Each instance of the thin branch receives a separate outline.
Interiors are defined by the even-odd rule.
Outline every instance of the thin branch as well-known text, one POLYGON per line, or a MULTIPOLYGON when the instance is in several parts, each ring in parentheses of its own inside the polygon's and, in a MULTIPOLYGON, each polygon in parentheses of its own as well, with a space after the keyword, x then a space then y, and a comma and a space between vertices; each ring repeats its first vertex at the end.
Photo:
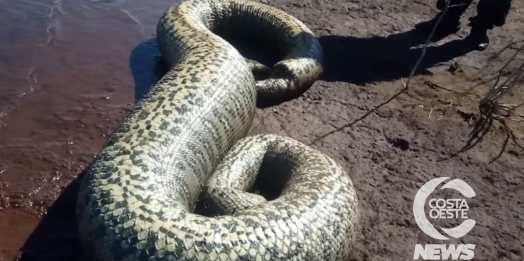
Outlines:
MULTIPOLYGON (((511 57, 502 67, 497 73, 495 81, 493 85, 485 96, 479 103, 479 108, 480 116, 473 129, 470 133, 470 137, 464 146, 458 152, 451 154, 450 157, 439 160, 439 161, 446 160, 455 156, 472 148, 482 141, 484 137, 490 130, 495 120, 501 123, 506 133, 506 137, 501 151, 490 163, 498 159, 505 150, 510 139, 521 148, 523 147, 516 141, 516 137, 506 123, 506 120, 522 121, 509 118, 514 114, 516 109, 523 105, 524 103, 518 104, 506 104, 499 102, 501 97, 513 89, 521 85, 524 81, 524 61, 501 83, 501 76, 510 63, 514 61, 516 56, 524 50, 524 44, 522 44, 511 57)), ((524 39, 510 44, 502 49, 505 50, 516 43, 524 42, 524 39)), ((499 51, 497 55, 502 54, 499 51)))
POLYGON ((507 49, 508 49, 514 45, 520 43, 524 42, 524 38, 523 40, 515 41, 511 42, 505 46, 505 47, 498 51, 487 60, 492 60, 497 58, 507 49))
POLYGON ((387 104, 396 98, 409 89, 410 84, 413 77, 420 65, 425 56, 430 43, 435 33, 443 18, 447 12, 450 6, 450 0, 446 0, 446 4, 439 17, 424 45, 422 52, 417 61, 415 65, 412 69, 410 73, 409 77, 403 88, 398 92, 385 101, 381 103, 377 106, 370 110, 360 117, 338 128, 318 137, 311 142, 310 145, 314 144, 320 140, 332 134, 343 130, 364 119, 377 110, 383 106, 387 104))

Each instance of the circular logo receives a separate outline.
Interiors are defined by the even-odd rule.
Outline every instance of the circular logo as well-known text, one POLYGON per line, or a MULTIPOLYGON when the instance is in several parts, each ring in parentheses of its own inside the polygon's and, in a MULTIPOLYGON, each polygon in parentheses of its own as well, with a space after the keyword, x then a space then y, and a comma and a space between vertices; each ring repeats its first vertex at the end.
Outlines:
MULTIPOLYGON (((449 238, 441 234, 430 222, 427 218, 424 208, 427 199, 432 192, 443 182, 450 177, 441 177, 429 181, 422 186, 417 193, 414 200, 413 211, 415 220, 417 224, 423 232, 434 239, 443 240, 448 240, 449 238)), ((463 209, 464 205, 468 209, 465 199, 450 199, 446 200, 441 199, 437 200, 430 200, 430 206, 432 209, 429 215, 433 218, 439 217, 442 218, 451 218, 461 216, 467 218, 466 210, 463 209)), ((476 194, 472 188, 466 183, 459 179, 454 179, 443 185, 440 189, 453 189, 459 192, 466 198, 473 198, 476 194)), ((476 222, 471 219, 467 219, 457 227, 449 229, 441 227, 441 230, 453 238, 459 238, 467 234, 475 226, 476 222)))

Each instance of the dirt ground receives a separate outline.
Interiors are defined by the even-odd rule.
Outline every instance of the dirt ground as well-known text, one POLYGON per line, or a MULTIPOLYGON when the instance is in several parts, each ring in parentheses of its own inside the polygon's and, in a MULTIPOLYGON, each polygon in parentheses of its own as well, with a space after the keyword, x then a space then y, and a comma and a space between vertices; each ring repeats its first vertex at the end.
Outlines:
MULTIPOLYGON (((283 9, 300 19, 318 35, 325 52, 325 74, 301 97, 283 104, 258 111, 251 133, 274 133, 289 136, 329 154, 347 170, 357 191, 362 212, 362 231, 351 260, 412 260, 415 244, 438 244, 442 242, 425 235, 416 224, 413 215, 413 201, 418 189, 430 179, 443 176, 462 179, 476 191, 476 197, 468 200, 470 217, 477 222, 472 231, 463 237, 450 243, 476 244, 474 260, 521 260, 524 253, 524 150, 511 142, 497 160, 490 163, 500 152, 505 137, 499 123, 476 148, 447 160, 439 160, 463 147, 478 113, 478 102, 490 86, 481 82, 498 69, 510 55, 510 50, 497 58, 489 58, 511 41, 521 40, 524 33, 524 0, 515 0, 506 25, 490 31, 491 47, 482 53, 466 50, 463 40, 468 33, 467 18, 475 14, 475 5, 468 10, 462 31, 432 44, 408 91, 360 121, 350 124, 401 89, 418 57, 426 37, 413 31, 415 25, 430 18, 436 12, 433 1, 339 0, 277 0, 265 2, 283 9)), ((80 260, 74 214, 78 176, 125 114, 154 81, 157 51, 153 37, 157 18, 173 1, 156 1, 147 6, 144 1, 13 1, 0 0, 0 23, 14 25, 0 28, 0 115, 0 260, 80 260)), ((523 124, 511 124, 518 141, 524 144, 523 124)), ((507 98, 514 102, 522 101, 522 89, 507 98)), ((450 228, 456 220, 437 224, 450 228)), ((438 193, 443 196, 454 196, 456 193, 438 193)))

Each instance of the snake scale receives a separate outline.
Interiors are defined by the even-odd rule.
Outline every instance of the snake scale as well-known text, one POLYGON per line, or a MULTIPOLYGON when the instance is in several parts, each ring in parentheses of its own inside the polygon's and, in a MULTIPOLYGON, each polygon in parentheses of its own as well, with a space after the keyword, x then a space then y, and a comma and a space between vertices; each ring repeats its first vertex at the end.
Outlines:
POLYGON ((77 203, 77 219, 85 260, 108 261, 158 261, 163 260, 208 261, 274 260, 343 261, 349 254, 358 229, 359 211, 355 190, 347 174, 332 158, 293 139, 275 135, 247 135, 255 113, 257 98, 280 100, 309 88, 322 72, 322 50, 316 36, 300 21, 279 9, 255 2, 240 0, 189 0, 173 5, 161 16, 157 28, 157 42, 162 55, 170 69, 124 119, 85 171, 77 203), (283 58, 271 67, 272 73, 267 79, 255 80, 252 65, 227 41, 215 32, 237 29, 234 34, 248 34, 276 44, 276 50, 283 58), (281 190, 276 198, 268 199, 250 190, 260 175, 280 186, 281 190), (216 209, 215 215, 202 215, 194 212, 198 202, 205 202, 209 210, 216 209))

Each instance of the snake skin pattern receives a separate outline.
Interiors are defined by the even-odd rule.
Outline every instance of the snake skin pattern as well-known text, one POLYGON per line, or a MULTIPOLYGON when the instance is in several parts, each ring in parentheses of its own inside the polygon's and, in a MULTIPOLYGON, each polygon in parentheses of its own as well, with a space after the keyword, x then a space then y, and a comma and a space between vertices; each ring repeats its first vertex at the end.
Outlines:
POLYGON ((107 261, 158 261, 163 260, 208 261, 273 260, 342 261, 347 258, 358 229, 359 213, 356 193, 348 176, 333 159, 295 140, 275 135, 259 135, 246 137, 254 116, 257 98, 283 100, 310 87, 322 72, 322 50, 316 37, 303 23, 282 11, 259 3, 239 0, 189 0, 170 7, 161 17, 157 27, 157 41, 162 55, 171 69, 125 119, 109 138, 104 147, 85 171, 77 203, 77 214, 80 236, 86 260, 107 261), (282 59, 270 68, 272 73, 268 78, 256 81, 252 71, 255 67, 219 34, 234 29, 233 34, 250 35, 273 45, 282 59), (250 190, 258 180, 266 180, 280 191, 275 198, 268 199, 250 190), (194 209, 200 205, 214 215, 197 214, 194 209))

